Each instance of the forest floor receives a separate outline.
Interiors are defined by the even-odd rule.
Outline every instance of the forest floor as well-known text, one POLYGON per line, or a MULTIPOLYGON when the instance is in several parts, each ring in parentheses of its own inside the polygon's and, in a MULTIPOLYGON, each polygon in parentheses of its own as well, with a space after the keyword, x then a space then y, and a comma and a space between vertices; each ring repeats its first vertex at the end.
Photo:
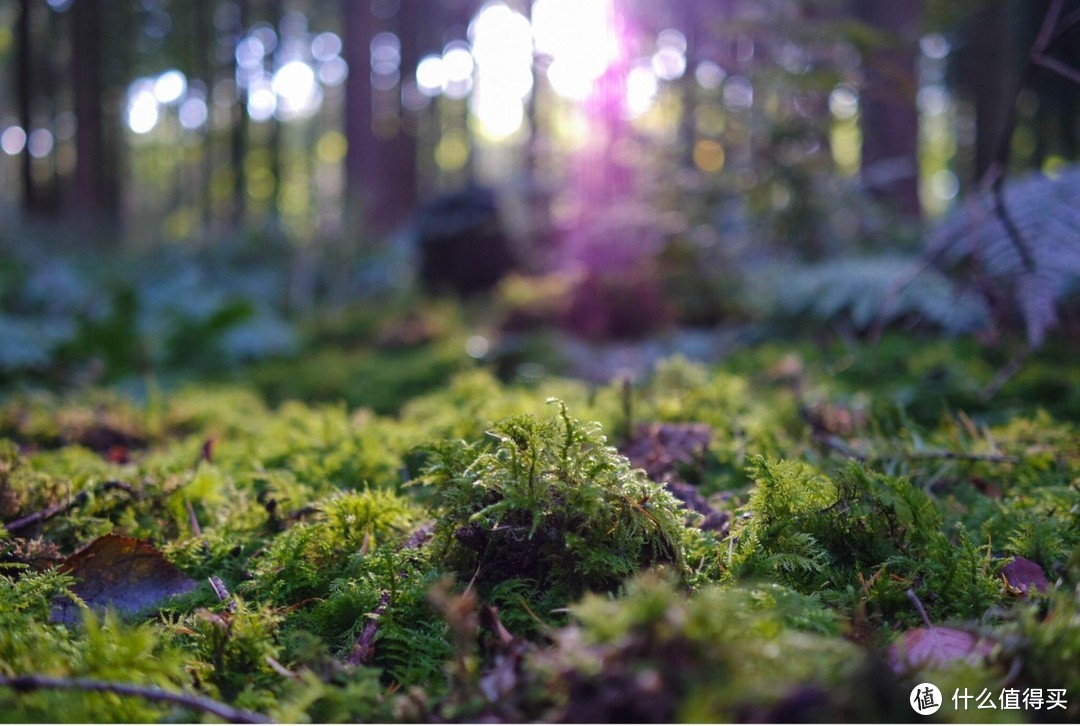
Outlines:
POLYGON ((776 339, 743 327, 722 335, 676 334, 640 345, 591 346, 549 334, 499 338, 464 328, 438 307, 376 324, 368 314, 320 321, 306 334, 319 345, 183 382, 130 379, 120 385, 57 389, 11 381, 0 408, 0 696, 5 721, 266 721, 914 721, 936 704, 935 720, 1024 722, 1080 719, 1080 367, 1071 351, 1048 346, 1006 378, 1010 356, 968 340, 888 334, 875 343, 776 339))

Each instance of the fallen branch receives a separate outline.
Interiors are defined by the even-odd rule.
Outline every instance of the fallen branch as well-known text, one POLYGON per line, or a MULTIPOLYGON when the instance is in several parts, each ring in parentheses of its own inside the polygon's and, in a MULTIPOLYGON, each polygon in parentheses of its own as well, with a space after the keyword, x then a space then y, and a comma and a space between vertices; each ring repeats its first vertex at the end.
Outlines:
POLYGON ((909 459, 939 459, 996 463, 1018 464, 1023 460, 1019 457, 997 454, 982 454, 941 450, 937 451, 913 452, 902 456, 909 459))
POLYGON ((66 512, 86 501, 88 492, 82 491, 66 502, 53 505, 45 509, 4 524, 4 529, 10 534, 38 523, 44 522, 55 516, 66 512))
MULTIPOLYGON (((36 524, 44 522, 58 515, 63 514, 86 502, 89 496, 89 491, 85 490, 80 492, 66 502, 56 504, 16 520, 3 524, 4 529, 8 532, 12 533, 36 524)), ((137 498, 137 494, 132 486, 120 480, 107 480, 93 489, 103 492, 118 489, 124 491, 130 495, 137 498)))
POLYGON ((914 452, 895 452, 881 453, 861 451, 849 445, 837 436, 816 437, 818 442, 826 448, 839 454, 861 462, 865 462, 877 459, 934 460, 948 460, 1005 464, 1018 464, 1022 462, 1022 457, 999 454, 987 454, 964 452, 948 450, 937 450, 914 452))
POLYGON ((36 675, 27 675, 12 677, 0 676, 0 686, 9 687, 21 691, 55 689, 113 693, 118 695, 133 696, 152 701, 163 701, 210 714, 231 723, 274 723, 273 720, 261 714, 233 707, 206 697, 165 691, 155 686, 144 686, 133 684, 118 683, 82 678, 59 678, 36 675))
POLYGON ((1021 371, 1029 353, 1028 349, 1024 348, 1016 355, 1003 367, 997 371, 991 381, 980 391, 979 400, 984 403, 989 402, 1000 390, 1004 385, 1021 371))
POLYGON ((386 612, 390 602, 390 595, 389 591, 382 591, 377 607, 369 614, 363 629, 346 661, 351 666, 368 665, 374 656, 374 643, 378 630, 380 617, 386 612))
MULTIPOLYGON (((375 648, 375 642, 381 618, 385 614, 391 603, 391 593, 385 590, 380 593, 380 598, 376 606, 367 616, 367 620, 354 646, 346 659, 346 663, 355 666, 368 664, 374 658, 375 648)), ((433 524, 429 523, 417 528, 401 547, 405 550, 418 549, 431 538, 434 528, 433 524)), ((404 577, 404 571, 398 573, 398 577, 404 577)), ((365 548, 369 541, 365 536, 365 548)))

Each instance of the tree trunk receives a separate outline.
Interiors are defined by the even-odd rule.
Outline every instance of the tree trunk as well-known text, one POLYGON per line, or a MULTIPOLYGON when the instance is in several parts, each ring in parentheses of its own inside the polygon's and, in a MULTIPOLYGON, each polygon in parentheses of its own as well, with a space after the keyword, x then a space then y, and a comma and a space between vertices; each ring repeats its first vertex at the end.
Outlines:
MULTIPOLYGON (((234 230, 242 229, 246 220, 246 198, 247 188, 244 161, 248 149, 249 127, 249 119, 247 111, 247 92, 238 88, 238 96, 233 115, 230 139, 230 158, 234 180, 233 194, 232 225, 234 230)), ((244 35, 249 18, 249 0, 238 0, 239 14, 237 26, 233 31, 235 41, 238 42, 244 35)), ((233 67, 234 77, 238 68, 234 55, 233 67)))
POLYGON ((348 64, 349 72, 346 82, 345 115, 345 132, 348 144, 345 161, 346 173, 346 224, 348 228, 357 229, 362 227, 374 206, 370 194, 377 171, 373 168, 376 144, 373 128, 373 91, 370 81, 371 72, 370 43, 375 33, 375 19, 371 11, 369 0, 343 0, 344 58, 348 64))
MULTIPOLYGON (((418 179, 417 170, 417 125, 415 116, 402 106, 400 87, 388 92, 388 100, 392 105, 392 113, 396 116, 391 133, 377 144, 375 169, 380 173, 373 186, 375 206, 370 217, 374 229, 381 233, 389 232, 406 220, 417 202, 418 179)), ((402 85, 414 75, 420 58, 420 44, 423 14, 430 11, 430 0, 402 0, 395 29, 401 44, 400 76, 402 85)))
POLYGON ((33 5, 32 0, 21 0, 17 30, 17 101, 20 123, 27 136, 27 143, 22 152, 20 178, 21 176, 23 209, 28 216, 38 216, 42 211, 42 200, 33 176, 33 161, 29 151, 29 137, 33 129, 34 72, 32 11, 33 5))
POLYGON ((1006 2, 989 2, 983 4, 971 21, 967 65, 963 69, 973 98, 975 113, 975 179, 981 178, 996 161, 1000 145, 1011 115, 1011 106, 1016 93, 1020 70, 1015 53, 1013 39, 1017 31, 1009 25, 1010 14, 1006 2))
POLYGON ((121 147, 120 138, 119 98, 105 83, 105 59, 102 50, 109 24, 105 22, 103 0, 79 0, 72 5, 71 31, 72 37, 72 76, 77 124, 75 137, 76 161, 71 207, 77 217, 94 219, 109 225, 119 224, 120 206, 119 175, 121 147))
POLYGON ((862 156, 862 175, 864 183, 875 195, 887 200, 899 212, 912 217, 919 217, 917 137, 918 133, 916 54, 919 25, 919 9, 917 0, 894 0, 888 3, 877 0, 855 0, 855 15, 888 40, 885 45, 869 50, 864 63, 866 81, 861 100, 862 156))

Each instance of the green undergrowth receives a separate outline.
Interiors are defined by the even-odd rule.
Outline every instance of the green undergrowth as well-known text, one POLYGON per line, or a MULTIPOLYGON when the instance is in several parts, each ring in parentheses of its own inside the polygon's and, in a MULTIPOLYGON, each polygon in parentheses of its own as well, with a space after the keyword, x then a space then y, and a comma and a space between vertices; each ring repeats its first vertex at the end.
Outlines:
POLYGON ((677 499, 661 485, 651 481, 608 444, 598 424, 585 424, 571 417, 564 402, 552 401, 559 405, 559 415, 540 419, 527 415, 512 416, 497 423, 490 432, 495 447, 452 442, 434 448, 424 478, 436 491, 437 520, 433 544, 435 557, 448 565, 460 578, 472 577, 480 584, 503 589, 502 606, 506 607, 507 582, 519 581, 518 596, 543 612, 562 606, 588 591, 611 591, 635 572, 664 564, 685 571, 685 516, 677 499))
MULTIPOLYGON (((285 721, 440 720, 840 720, 909 720, 909 690, 926 679, 946 688, 1032 687, 1080 692, 1080 437, 1067 400, 1033 398, 1004 410, 957 407, 952 372, 933 394, 934 367, 988 377, 994 364, 935 342, 888 381, 873 373, 900 356, 888 340, 880 350, 844 352, 764 346, 742 352, 722 368, 668 358, 646 380, 598 386, 558 377, 508 385, 475 363, 387 414, 382 405, 354 408, 344 401, 270 403, 256 387, 217 383, 149 393, 139 400, 104 391, 13 394, 0 408, 0 677, 88 678, 202 696, 285 721), (127 616, 87 595, 81 623, 53 622, 53 601, 86 592, 61 565, 75 552, 109 533, 150 541, 192 585, 188 593, 127 616), (970 632, 993 644, 986 657, 904 669, 889 648, 925 621, 970 632), (1009 565, 1028 561, 1047 581, 1017 580, 1009 565), (679 498, 688 488, 697 494, 692 512, 679 498), (675 481, 669 489, 638 467, 675 481)), ((188 721, 214 718, 189 707, 114 693, 0 687, 5 718, 21 721, 188 721)), ((1017 714, 950 710, 949 693, 938 719, 1005 720, 1017 714)), ((1020 374, 1013 391, 1057 391, 1020 374)), ((1039 715, 1075 721, 1078 705, 1039 715)), ((912 360, 925 349, 909 341, 912 360)))

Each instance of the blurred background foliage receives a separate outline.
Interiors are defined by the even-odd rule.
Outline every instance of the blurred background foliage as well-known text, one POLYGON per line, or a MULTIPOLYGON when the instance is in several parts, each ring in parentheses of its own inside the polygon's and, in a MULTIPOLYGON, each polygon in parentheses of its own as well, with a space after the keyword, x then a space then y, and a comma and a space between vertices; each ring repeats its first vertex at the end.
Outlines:
POLYGON ((601 355, 585 343, 646 340, 629 367, 667 352, 711 358, 767 330, 806 331, 808 324, 848 341, 877 339, 886 329, 976 335, 1017 356, 1055 335, 1076 343, 1078 251, 1076 211, 1078 3, 1071 0, 1010 1, 706 0, 229 0, 106 2, 99 0, 0 0, 0 383, 140 382, 147 375, 247 376, 272 397, 342 397, 386 410, 476 360, 494 360, 501 374, 529 376, 601 355))

